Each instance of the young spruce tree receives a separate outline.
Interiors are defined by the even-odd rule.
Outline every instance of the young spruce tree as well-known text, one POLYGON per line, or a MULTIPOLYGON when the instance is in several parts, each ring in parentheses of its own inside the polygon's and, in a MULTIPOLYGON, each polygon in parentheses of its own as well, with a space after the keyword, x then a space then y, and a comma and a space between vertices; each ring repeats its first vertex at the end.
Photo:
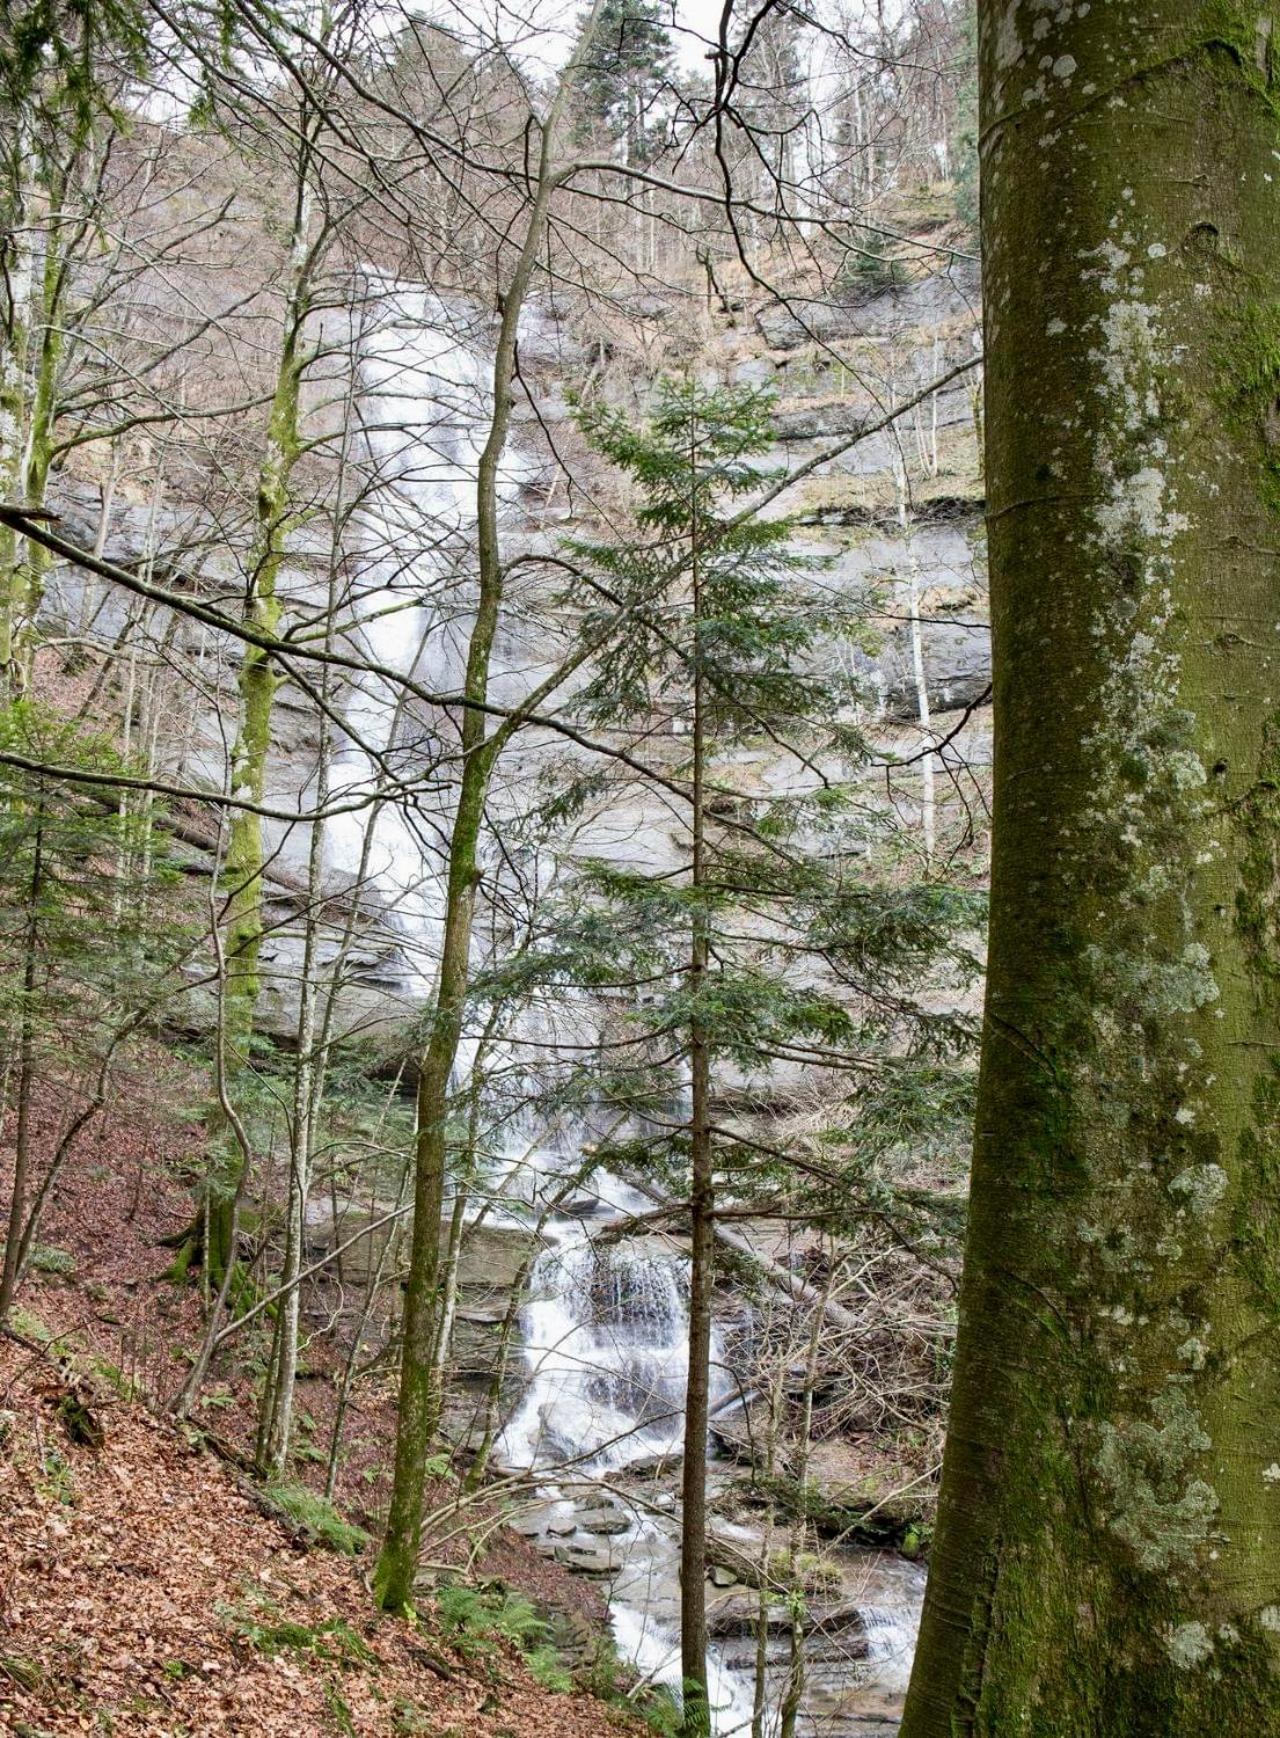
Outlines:
POLYGON ((719 1213, 802 1213, 835 1230, 900 1210, 879 1164, 888 1145, 954 1128, 967 1107, 964 1021, 919 1007, 912 990, 947 969, 972 967, 956 938, 979 917, 975 899, 935 870, 920 879, 885 807, 863 801, 870 747, 857 724, 859 691, 838 642, 865 636, 874 597, 844 598, 835 577, 800 551, 795 524, 753 515, 772 435, 770 394, 665 384, 647 426, 621 413, 593 410, 582 418, 592 444, 627 476, 635 492, 634 533, 620 542, 571 541, 566 548, 584 643, 593 647, 592 675, 575 699, 585 723, 623 738, 666 816, 667 854, 656 828, 644 832, 646 860, 637 866, 571 856, 564 886, 520 956, 474 985, 482 998, 583 991, 623 1011, 582 1080, 559 1080, 552 1093, 631 1114, 627 1132, 594 1155, 624 1177, 643 1171, 688 1203, 691 1261, 681 1566, 685 1731, 704 1734, 712 1723, 706 1688, 706 1446, 712 1390, 712 1305, 719 1213), (834 1082, 831 1130, 807 1132, 803 1152, 773 1125, 760 1133, 750 1104, 774 1099, 778 1070, 812 1065, 834 1082))
POLYGON ((761 482, 761 460, 773 440, 769 393, 666 383, 646 427, 621 412, 591 411, 582 421, 596 449, 630 476, 638 497, 634 540, 612 544, 577 541, 569 547, 597 602, 584 613, 583 634, 602 649, 580 703, 597 726, 644 728, 665 717, 673 730, 653 767, 684 813, 674 822, 684 863, 680 871, 593 866, 585 881, 599 921, 597 985, 649 982, 658 992, 635 1015, 648 1035, 638 1054, 687 1080, 687 1113, 665 1143, 687 1186, 691 1257, 681 1557, 681 1624, 686 1733, 708 1732, 706 1586, 706 1448, 710 1397, 716 1201, 719 1184, 751 1165, 750 1147, 718 1127, 714 1107, 723 1070, 758 1076, 793 1046, 827 1048, 849 1035, 851 1019, 838 1000, 786 966, 811 907, 817 873, 800 840, 807 816, 840 802, 842 773, 864 748, 856 728, 838 723, 854 696, 835 659, 822 660, 821 642, 847 624, 811 560, 794 549, 794 526, 737 510, 761 482), (749 799, 732 784, 731 754, 754 747, 790 762, 798 797, 749 799))

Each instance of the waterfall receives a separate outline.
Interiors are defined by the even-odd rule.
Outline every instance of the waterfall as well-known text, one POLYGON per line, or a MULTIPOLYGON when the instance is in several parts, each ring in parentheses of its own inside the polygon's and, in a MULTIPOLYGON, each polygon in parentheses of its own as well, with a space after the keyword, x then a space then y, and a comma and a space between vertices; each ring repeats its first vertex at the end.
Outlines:
MULTIPOLYGON (((679 1636, 658 1624, 637 1606, 615 1604, 611 1613, 615 1640, 621 1654, 630 1661, 645 1682, 670 1689, 678 1698, 682 1684, 679 1636)), ((749 1688, 740 1675, 727 1672, 711 1649, 708 1659, 707 1687, 712 1716, 712 1738, 742 1738, 751 1731, 753 1707, 749 1688)))
MULTIPOLYGON (((683 1448, 684 1404, 688 1365, 688 1261, 681 1252, 647 1236, 594 1241, 591 1233, 649 1205, 643 1197, 604 1172, 590 1181, 598 1212, 589 1222, 562 1214, 545 1227, 551 1244, 537 1260, 521 1319, 528 1383, 524 1401, 500 1438, 497 1457, 508 1465, 535 1469, 550 1479, 599 1481, 642 1462, 677 1462, 683 1448)), ((680 1644, 670 1593, 678 1578, 678 1529, 632 1504, 610 1608, 616 1646, 646 1681, 681 1691, 680 1644)), ((715 1738, 728 1738, 751 1730, 751 1694, 741 1675, 728 1670, 712 1649, 708 1672, 715 1738)), ((718 1332, 712 1346, 712 1403, 728 1393, 718 1332)), ((559 1531, 573 1523, 574 1505, 562 1498, 560 1484, 547 1484, 559 1531)))
POLYGON ((888 1607, 870 1606, 861 1608, 859 1614, 867 1646, 867 1658, 875 1668, 877 1681, 885 1689, 905 1691, 909 1680, 921 1619, 921 1605, 915 1604, 888 1607))
POLYGON ((532 1467, 574 1465, 585 1474, 597 1474, 642 1461, 678 1456, 682 1442, 684 1394, 688 1368, 687 1327, 687 1263, 673 1251, 655 1251, 644 1241, 597 1245, 582 1221, 570 1220, 550 1226, 553 1245, 537 1259, 522 1319, 525 1356, 531 1377, 525 1402, 503 1435, 499 1453, 508 1463, 532 1467))
MULTIPOLYGON (((398 677, 413 676, 431 693, 457 693, 471 618, 476 469, 491 410, 491 357, 486 319, 461 302, 366 271, 368 321, 360 337, 359 405, 368 483, 355 514, 362 565, 348 600, 349 647, 381 668, 353 681, 343 700, 347 737, 334 760, 332 796, 373 795, 393 783, 376 819, 365 871, 399 937, 402 988, 415 1001, 428 996, 438 963, 456 719, 405 702, 398 677), (394 788, 400 779, 413 786, 410 804, 394 788)), ((688 1369, 688 1261, 679 1248, 650 1235, 629 1235, 620 1222, 651 1203, 605 1172, 584 1185, 583 1211, 559 1210, 540 1223, 547 1246, 536 1261, 521 1319, 527 1381, 523 1399, 495 1445, 495 1461, 534 1473, 540 1484, 557 1556, 605 1558, 616 1645, 644 1679, 679 1691, 678 1522, 673 1495, 648 1486, 645 1497, 608 1482, 645 1462, 674 1463, 683 1451, 684 1398, 688 1369)), ((498 1189, 506 1204, 491 1213, 527 1225, 560 1178, 573 1174, 598 1133, 584 1123, 536 1131, 516 1120, 498 1189)), ((570 996, 527 1013, 523 1028, 505 1041, 505 1057, 518 1074, 524 1042, 541 1067, 559 1038, 580 1054, 592 1023, 586 1006, 570 996)), ((919 1606, 886 1607, 864 1612, 868 1657, 886 1690, 906 1681, 919 1606)), ((750 1732, 752 1676, 715 1647, 707 1663, 715 1738, 750 1732)), ((354 875, 362 867, 368 811, 333 818, 325 839, 331 865, 354 875)), ((517 454, 506 462, 500 484, 504 513, 512 514, 528 467, 517 454)), ((730 1394, 718 1334, 713 1341, 712 1405, 730 1394)), ((498 673, 513 697, 531 667, 498 673)), ((472 1065, 469 1045, 460 1055, 460 1076, 472 1065)))
MULTIPOLYGON (((493 404, 488 328, 469 304, 366 270, 360 304, 367 312, 359 337, 358 406, 366 487, 353 519, 363 561, 349 600, 348 648, 391 674, 372 672, 352 684, 343 703, 348 736, 335 758, 332 790, 336 799, 375 792, 382 774, 414 783, 412 805, 393 798, 379 808, 367 871, 400 936, 405 993, 419 1001, 429 993, 439 955, 444 871, 442 839, 448 823, 454 727, 406 702, 397 676, 414 676, 430 692, 457 693, 461 683, 471 616, 476 474, 493 404)), ((329 861, 351 875, 358 871, 365 848, 366 810, 335 817, 328 830, 329 861)), ((502 467, 498 491, 508 507, 517 496, 528 467, 517 455, 502 467)))

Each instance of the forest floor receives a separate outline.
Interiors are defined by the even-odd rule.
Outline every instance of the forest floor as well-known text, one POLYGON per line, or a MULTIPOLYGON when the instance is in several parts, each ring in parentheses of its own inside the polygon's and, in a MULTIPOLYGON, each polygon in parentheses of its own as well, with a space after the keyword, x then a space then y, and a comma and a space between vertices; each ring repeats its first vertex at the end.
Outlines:
POLYGON ((209 1452, 139 1406, 94 1395, 88 1407, 103 1439, 74 1410, 83 1381, 68 1385, 51 1354, 8 1343, 0 1346, 1 1445, 0 1455, 0 1726, 17 1734, 125 1733, 184 1734, 429 1734, 444 1738, 594 1738, 609 1726, 630 1724, 589 1696, 555 1693, 533 1678, 519 1654, 498 1644, 457 1646, 441 1632, 429 1603, 416 1624, 375 1615, 361 1572, 351 1560, 307 1546, 259 1508, 252 1492, 209 1452))
MULTIPOLYGON (((69 1162, 50 1200, 40 1234, 38 1264, 24 1284, 13 1321, 20 1339, 0 1340, 0 1728, 25 1735, 82 1733, 365 1735, 424 1733, 442 1738, 593 1738, 609 1729, 640 1730, 638 1722, 589 1694, 551 1690, 533 1675, 522 1653, 495 1635, 452 1624, 429 1597, 413 1623, 376 1615, 367 1586, 370 1550, 349 1557, 317 1547, 312 1534, 277 1512, 234 1462, 252 1430, 252 1391, 243 1354, 216 1367, 188 1427, 173 1424, 158 1406, 179 1385, 200 1331, 199 1289, 163 1277, 173 1255, 160 1241, 180 1230, 192 1207, 185 1171, 196 1155, 196 1130, 157 1106, 191 1101, 178 1090, 183 1065, 155 1046, 145 1098, 118 1100, 69 1162)), ((548 1563, 484 1505, 455 1516, 452 1544, 432 1557, 466 1563, 480 1583, 525 1596, 588 1636, 604 1622, 598 1590, 548 1563)), ((390 1457, 390 1373, 355 1401, 338 1495, 344 1517, 375 1525, 382 1464, 390 1457)), ((41 1145, 50 1145, 65 1107, 47 1090, 36 1106, 41 1145)), ((333 1386, 318 1366, 299 1401, 314 1410, 333 1386)), ((324 1470, 303 1460, 289 1477, 319 1485, 324 1470)), ((13 1154, 0 1148, 0 1190, 13 1154)))

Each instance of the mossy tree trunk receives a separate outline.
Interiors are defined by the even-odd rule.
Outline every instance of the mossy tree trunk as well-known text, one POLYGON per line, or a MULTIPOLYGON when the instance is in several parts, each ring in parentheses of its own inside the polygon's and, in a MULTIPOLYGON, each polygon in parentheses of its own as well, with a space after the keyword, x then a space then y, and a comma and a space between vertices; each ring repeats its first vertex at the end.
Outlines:
MULTIPOLYGON (((400 1610, 411 1605, 420 1536, 425 1470, 440 1412, 434 1361, 440 1228, 445 1185, 450 1084, 463 1029, 475 895, 479 872, 479 840, 491 759, 483 737, 483 713, 467 711, 463 726, 465 760, 461 790, 451 838, 443 944, 431 1037, 421 1067, 417 1089, 413 1225, 404 1311, 394 1479, 387 1529, 375 1575, 375 1594, 384 1608, 400 1610), (481 740, 475 742, 473 720, 479 723, 481 740)), ((487 670, 497 612, 495 605, 483 657, 483 692, 487 694, 487 670)))
MULTIPOLYGON (((11 188, 3 213, 8 239, 6 264, 7 292, 0 306, 0 491, 8 502, 22 499, 22 466, 28 402, 27 369, 34 262, 28 227, 30 144, 22 118, 14 124, 12 145, 6 169, 11 188)), ((0 527, 0 686, 6 694, 18 687, 15 650, 21 618, 19 539, 13 527, 0 527)))
POLYGON ((0 1273, 0 1326, 7 1324, 22 1271, 30 1178, 30 1111, 35 1072, 35 1013, 41 940, 40 920, 45 894, 45 786, 40 780, 35 815, 31 875, 26 891, 26 916, 23 945, 23 972, 18 1015, 16 1099, 17 1103, 13 1170, 3 1263, 0 1273))
MULTIPOLYGON (((57 213, 70 194, 70 176, 56 176, 47 192, 55 212, 45 231, 36 329, 32 332, 33 370, 21 468, 21 500, 28 509, 44 506, 53 455, 53 442, 64 348, 63 321, 66 309, 69 260, 64 226, 57 213)), ((43 597, 50 557, 47 550, 28 538, 14 570, 11 610, 12 636, 11 653, 19 689, 30 687, 35 628, 43 597)))
POLYGON ((987 0, 979 4, 988 383, 986 443, 996 680, 996 801, 989 981, 960 1337, 936 1548, 902 1738, 1280 1734, 1280 944, 1280 247, 1279 7, 1155 0, 1138 7, 1028 7, 987 0))
MULTIPOLYGON (((6 227, 4 293, 0 300, 0 485, 5 499, 35 510, 43 507, 59 449, 55 438, 62 402, 64 375, 88 304, 77 284, 78 268, 97 247, 109 152, 102 125, 72 111, 63 93, 54 93, 46 110, 20 104, 11 121, 11 137, 4 150, 3 173, 8 190, 3 202, 6 227)), ((7 529, 0 534, 0 681, 10 693, 23 693, 31 686, 36 626, 52 558, 46 548, 7 529)))
POLYGON ((442 1408, 435 1359, 439 1322, 440 1232, 448 1150, 447 1127, 452 1079, 462 1034, 470 979, 470 950, 480 869, 480 843, 485 804, 494 768, 512 729, 508 722, 489 734, 486 714, 491 658, 506 586, 499 523, 499 474, 513 415, 519 321, 546 236, 553 197, 567 171, 554 167, 557 135, 603 0, 596 0, 541 128, 536 183, 520 250, 499 300, 501 316, 495 352, 491 421, 477 469, 477 604, 463 684, 464 708, 460 727, 462 768, 449 845, 442 947, 430 1033, 417 1087, 413 1227, 405 1299, 393 1488, 384 1540, 374 1576, 375 1598, 384 1609, 399 1610, 410 1606, 421 1533, 424 1473, 442 1408))
MULTIPOLYGON (((264 858, 262 820, 255 807, 263 804, 274 698, 279 678, 270 652, 245 642, 238 680, 238 729, 232 753, 231 792, 244 806, 231 811, 223 879, 225 944, 224 1025, 228 1078, 232 1085, 248 1062, 259 990, 264 858)), ((277 584, 294 515, 290 482, 303 446, 300 425, 302 380, 309 360, 303 338, 321 240, 311 237, 310 153, 305 146, 298 167, 280 349, 264 456, 257 480, 255 537, 246 582, 244 620, 259 633, 275 637, 282 617, 277 584)), ((214 1149, 203 1210, 205 1267, 208 1282, 216 1287, 234 1255, 232 1225, 242 1155, 215 1111, 213 1118, 214 1149)))
MULTIPOLYGON (((77 189, 95 182, 95 153, 91 135, 72 152, 69 166, 52 165, 34 145, 20 120, 15 149, 15 184, 11 204, 15 225, 5 301, 3 359, 0 363, 0 476, 8 498, 35 510, 43 507, 51 467, 64 351, 71 253, 89 229, 86 217, 72 218, 67 210, 77 189), (28 234, 34 210, 42 204, 48 209, 40 226, 39 258, 28 234)), ((36 623, 50 559, 46 549, 8 529, 0 540, 3 595, 0 601, 0 673, 9 692, 22 694, 30 687, 36 623)))
POLYGON ((680 1585, 683 1732, 690 1738, 711 1732, 711 1714, 707 1678, 707 1453, 713 1320, 715 1189, 711 1115, 711 1046, 701 1003, 706 994, 710 955, 707 912, 701 902, 707 887, 705 782, 708 746, 707 741, 697 501, 697 421, 690 420, 690 573, 692 659, 691 878, 693 905, 688 985, 693 1014, 689 1031, 690 1086, 690 1289, 681 1518, 680 1585))

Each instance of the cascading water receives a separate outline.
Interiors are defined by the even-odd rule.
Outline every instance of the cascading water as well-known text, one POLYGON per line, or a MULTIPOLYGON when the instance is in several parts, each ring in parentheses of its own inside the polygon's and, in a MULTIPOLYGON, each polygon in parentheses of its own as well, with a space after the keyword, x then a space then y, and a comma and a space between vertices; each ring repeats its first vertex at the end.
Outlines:
POLYGON ((676 1337, 681 1319, 679 1291, 673 1264, 638 1255, 634 1248, 601 1251, 583 1234, 541 1258, 533 1277, 533 1298, 526 1311, 527 1345, 539 1368, 531 1404, 536 1407, 536 1423, 524 1422, 524 1434, 535 1462, 580 1461, 588 1471, 612 1470, 636 1459, 670 1454, 676 1445, 680 1414, 679 1390, 687 1363, 676 1337))
POLYGON ((684 1262, 673 1252, 656 1252, 636 1240, 602 1247, 581 1220, 551 1226, 552 1246, 537 1259, 522 1320, 525 1350, 531 1377, 525 1403, 504 1434, 500 1450, 507 1461, 535 1468, 571 1464, 589 1475, 679 1454, 687 1367, 687 1279, 684 1262))
MULTIPOLYGON (((334 760, 333 789, 336 798, 375 793, 388 779, 414 782, 413 806, 391 800, 379 806, 365 876, 383 896, 401 936, 406 992, 419 1000, 428 991, 439 952, 443 875, 440 841, 448 810, 448 777, 438 765, 450 747, 405 699, 397 676, 415 676, 431 693, 457 692, 463 668, 471 598, 459 575, 469 575, 476 516, 475 479, 492 400, 492 361, 475 335, 475 310, 428 290, 368 273, 360 304, 371 311, 360 337, 359 408, 368 482, 355 521, 363 553, 361 572, 350 599, 352 648, 389 675, 371 672, 352 685, 345 702, 347 740, 334 760)), ((369 816, 359 810, 334 817, 327 834, 331 862, 351 874, 359 871, 369 816)), ((525 469, 515 458, 499 478, 500 495, 509 502, 517 494, 525 469)))
POLYGON ((905 1603, 897 1606, 865 1606, 861 1613, 863 1630, 866 1638, 868 1658, 875 1666, 878 1681, 886 1689, 906 1690, 919 1632, 921 1609, 918 1603, 905 1603))
MULTIPOLYGON (((688 1263, 683 1254, 652 1237, 603 1237, 599 1232, 650 1205, 645 1198, 605 1172, 590 1181, 598 1211, 589 1219, 557 1215, 543 1228, 550 1245, 536 1261, 521 1320, 528 1381, 524 1402, 499 1439, 498 1458, 508 1465, 545 1473, 559 1482, 544 1485, 553 1525, 574 1534, 575 1516, 612 1475, 642 1463, 677 1465, 683 1446, 685 1388, 688 1370, 688 1263)), ((618 1648, 647 1681, 680 1692, 681 1676, 679 1639, 671 1593, 677 1578, 677 1533, 670 1518, 652 1514, 642 1500, 621 1499, 626 1531, 614 1540, 617 1559, 610 1615, 618 1648)), ((751 1703, 746 1686, 713 1655, 709 1662, 709 1690, 716 1738, 750 1731, 751 1703)), ((712 1344, 712 1404, 730 1393, 718 1333, 712 1344)), ((584 1532, 589 1540, 592 1527, 589 1505, 584 1532)))
MULTIPOLYGON (((402 939, 404 989, 413 1000, 428 994, 438 959, 444 870, 439 844, 450 814, 446 768, 435 781, 430 770, 449 754, 448 723, 404 705, 398 676, 413 675, 432 693, 456 692, 469 620, 476 468, 488 421, 491 365, 472 310, 423 288, 369 276, 371 320, 361 339, 361 407, 370 481, 359 512, 365 561, 350 603, 349 642, 388 674, 372 672, 352 685, 344 703, 348 734, 334 768, 334 795, 391 793, 379 809, 364 872, 382 896, 402 939), (413 780, 414 804, 394 800, 398 779, 413 780)), ((538 1220, 547 1246, 535 1265, 521 1323, 528 1382, 522 1403, 501 1434, 494 1460, 536 1474, 556 1556, 609 1578, 612 1620, 619 1650, 647 1681, 680 1689, 678 1622, 678 1521, 671 1492, 618 1484, 643 1463, 676 1463, 683 1448, 683 1406, 687 1367, 687 1262, 679 1250, 652 1236, 628 1235, 618 1224, 652 1203, 600 1172, 591 1180, 588 1212, 557 1211, 538 1220)), ((550 1176, 571 1176, 597 1131, 560 1127, 557 1146, 517 1138, 499 1187, 508 1204, 490 1215, 529 1223, 550 1176)), ((862 1613, 867 1656, 887 1692, 904 1682, 918 1620, 918 1595, 862 1613)), ((751 1730, 751 1672, 722 1646, 708 1660, 716 1738, 751 1730)), ((330 861, 351 874, 361 867, 367 815, 335 816, 327 833, 330 861)), ((509 512, 527 471, 517 455, 504 471, 500 490, 509 512)), ((714 1344, 713 1402, 731 1394, 714 1344)), ((527 1036, 545 1056, 555 1022, 527 1036)), ((519 1062, 520 1038, 508 1044, 508 1060, 519 1062)), ((472 1049, 464 1046, 460 1076, 470 1067, 472 1049)))

